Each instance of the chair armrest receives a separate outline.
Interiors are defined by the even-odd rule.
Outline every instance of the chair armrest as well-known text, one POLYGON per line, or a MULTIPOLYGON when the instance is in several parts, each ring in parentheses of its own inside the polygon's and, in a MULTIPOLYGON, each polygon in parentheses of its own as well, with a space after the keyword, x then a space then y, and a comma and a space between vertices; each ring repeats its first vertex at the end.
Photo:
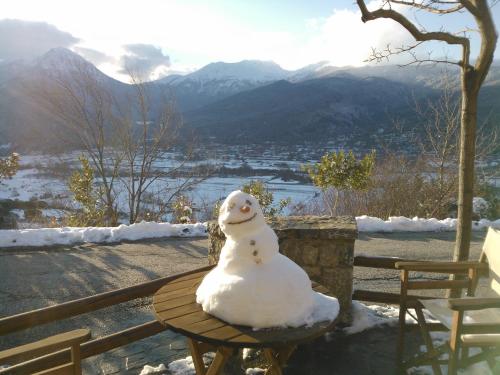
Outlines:
POLYGON ((386 269, 395 269, 395 264, 398 262, 413 262, 414 260, 396 257, 382 256, 378 256, 356 255, 354 259, 353 265, 359 267, 377 268, 386 269))
POLYGON ((467 271, 469 269, 474 268, 478 270, 483 270, 488 269, 488 264, 475 261, 440 262, 430 261, 419 261, 417 262, 396 262, 395 267, 397 269, 412 271, 432 272, 441 273, 455 273, 467 271))
POLYGON ((52 336, 35 342, 9 349, 0 352, 0 364, 7 364, 11 365, 44 355, 85 342, 91 337, 91 332, 87 329, 79 329, 52 336))
POLYGON ((480 310, 490 308, 500 308, 500 297, 495 297, 491 298, 464 298, 448 299, 448 305, 450 309, 457 311, 480 310))

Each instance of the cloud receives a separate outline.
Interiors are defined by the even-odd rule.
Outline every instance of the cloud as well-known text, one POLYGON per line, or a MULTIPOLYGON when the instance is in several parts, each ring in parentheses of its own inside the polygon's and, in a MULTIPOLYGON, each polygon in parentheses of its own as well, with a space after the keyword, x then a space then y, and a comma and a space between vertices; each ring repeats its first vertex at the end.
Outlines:
POLYGON ((95 49, 88 48, 84 47, 77 46, 72 48, 73 50, 92 63, 97 66, 102 64, 109 63, 115 63, 116 59, 115 58, 95 49))
POLYGON ((130 73, 138 75, 145 79, 158 78, 165 74, 171 64, 170 57, 164 54, 160 48, 151 44, 128 44, 123 46, 126 53, 120 59, 121 70, 118 73, 125 74, 130 73))
MULTIPOLYGON (((383 51, 388 45, 395 47, 407 46, 413 42, 411 35, 398 24, 391 20, 376 20, 365 23, 361 22, 361 12, 357 9, 335 9, 329 17, 321 19, 312 19, 307 21, 307 27, 311 29, 311 36, 306 45, 306 55, 313 61, 328 60, 332 65, 339 66, 352 65, 356 66, 363 65, 371 53, 372 48, 383 51)), ((369 9, 379 8, 380 1, 373 1, 368 4, 369 9)), ((395 56, 390 62, 400 61, 405 56, 395 56)))
POLYGON ((62 31, 50 24, 43 22, 35 22, 12 19, 4 19, 0 21, 0 60, 31 59, 41 55, 53 48, 58 47, 70 47, 80 40, 67 32, 62 31))

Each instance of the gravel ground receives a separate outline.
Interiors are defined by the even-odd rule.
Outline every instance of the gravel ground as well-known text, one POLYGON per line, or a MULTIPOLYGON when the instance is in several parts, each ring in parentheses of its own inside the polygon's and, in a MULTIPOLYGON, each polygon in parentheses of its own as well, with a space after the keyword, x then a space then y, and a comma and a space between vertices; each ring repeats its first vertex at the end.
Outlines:
MULTIPOLYGON (((169 239, 109 245, 88 245, 47 249, 0 249, 0 318, 26 311, 102 292, 132 285, 152 279, 196 268, 207 264, 207 239, 175 239, 169 239)), ((377 330, 370 333, 355 335, 345 340, 325 343, 317 353, 308 346, 298 352, 290 364, 289 374, 388 374, 394 362, 393 341, 385 338, 396 335, 394 330, 377 330), (344 365, 333 366, 338 370, 332 371, 332 362, 345 358, 344 365), (363 352, 363 361, 356 361, 359 352, 363 352), (337 354, 329 355, 329 351, 335 349, 337 354), (367 352, 366 345, 374 346, 367 352), (314 370, 315 362, 320 366, 314 370)), ((27 331, 0 337, 0 350, 29 341, 74 328, 90 327, 94 338, 154 319, 149 307, 150 299, 143 299, 107 308, 94 313, 35 328, 27 331)), ((156 336, 85 361, 85 374, 110 373, 139 373, 139 369, 146 363, 156 364, 162 361, 166 364, 173 359, 184 357, 186 353, 186 345, 179 336, 167 332, 156 336)), ((402 257, 423 260, 451 260, 454 243, 454 233, 423 233, 373 234, 362 233, 356 242, 355 254, 402 257)), ((357 267, 354 274, 354 288, 393 291, 399 291, 399 275, 395 272, 357 267)), ((471 247, 471 259, 478 259, 484 236, 484 232, 476 232, 471 247)))

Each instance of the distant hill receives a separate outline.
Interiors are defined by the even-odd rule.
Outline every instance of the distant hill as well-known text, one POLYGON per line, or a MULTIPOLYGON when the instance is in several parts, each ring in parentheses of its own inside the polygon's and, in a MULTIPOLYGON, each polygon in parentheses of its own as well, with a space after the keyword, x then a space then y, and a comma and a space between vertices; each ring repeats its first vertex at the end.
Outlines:
MULTIPOLYGON (((341 139, 347 147, 376 133, 388 133, 395 118, 406 120, 410 130, 418 129, 412 109, 414 98, 436 98, 445 83, 444 67, 433 65, 401 67, 387 65, 360 67, 332 67, 323 61, 295 71, 289 71, 270 61, 245 60, 237 63, 215 62, 187 75, 172 75, 147 84, 151 91, 152 104, 151 117, 166 98, 174 99, 187 125, 200 133, 203 137, 225 142, 258 143, 269 141, 297 144, 305 140, 327 142, 341 139)), ((26 148, 44 148, 55 149, 60 146, 71 147, 70 143, 61 143, 56 134, 58 130, 54 116, 29 93, 34 83, 43 79, 50 84, 53 77, 64 76, 70 81, 76 76, 72 66, 81 66, 120 101, 133 95, 133 86, 110 78, 80 56, 66 49, 56 48, 32 61, 0 62, 0 131, 1 143, 13 142, 26 148)), ((482 92, 480 108, 483 119, 488 117, 492 126, 500 127, 500 65, 494 64, 482 92)), ((450 69, 451 84, 458 88, 459 81, 457 70, 450 69)))
POLYGON ((435 90, 423 87, 411 86, 377 77, 362 78, 346 75, 336 76, 293 83, 283 80, 237 94, 186 114, 186 121, 194 127, 221 140, 253 143, 262 139, 274 141, 296 142, 304 140, 323 140, 356 133, 358 136, 388 128, 391 124, 390 114, 408 116, 409 103, 411 96, 436 95, 435 90))

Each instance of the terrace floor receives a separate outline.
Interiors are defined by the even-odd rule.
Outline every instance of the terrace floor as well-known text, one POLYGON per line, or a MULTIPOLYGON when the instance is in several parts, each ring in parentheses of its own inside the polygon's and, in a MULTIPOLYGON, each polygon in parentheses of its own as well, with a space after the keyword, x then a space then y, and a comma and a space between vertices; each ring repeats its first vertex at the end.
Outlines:
MULTIPOLYGON (((203 266, 206 262, 207 239, 166 239, 113 245, 88 245, 47 249, 0 249, 0 317, 6 316, 98 293, 140 283, 152 279, 203 266)), ((334 334, 330 340, 322 339, 300 348, 291 359, 285 374, 394 374, 395 354, 397 328, 385 326, 349 336, 340 333, 334 334)), ((165 364, 188 355, 184 338, 168 331, 83 361, 85 374, 139 374, 145 363, 156 366, 161 363, 165 364)), ((152 320, 153 315, 150 309, 150 298, 107 308, 94 313, 38 327, 28 331, 0 337, 0 350, 51 335, 66 330, 84 327, 91 328, 94 338, 152 320)), ((362 233, 356 243, 355 254, 397 256, 416 259, 450 260, 453 249, 454 233, 426 233, 370 234, 362 233)), ((398 274, 394 272, 357 268, 355 272, 355 288, 394 291, 398 291, 398 274)), ((485 233, 475 233, 471 249, 471 259, 477 259, 485 233)), ((228 369, 227 374, 240 374, 239 364, 233 363, 228 369)), ((412 343, 418 345, 415 335, 412 343)))

